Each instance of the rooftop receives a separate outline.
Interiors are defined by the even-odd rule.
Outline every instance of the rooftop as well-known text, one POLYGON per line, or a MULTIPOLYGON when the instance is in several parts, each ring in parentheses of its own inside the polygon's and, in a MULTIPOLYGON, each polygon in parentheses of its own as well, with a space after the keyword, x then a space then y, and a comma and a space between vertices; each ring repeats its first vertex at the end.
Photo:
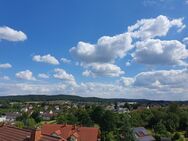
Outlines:
POLYGON ((17 128, 12 126, 2 125, 0 127, 0 141, 62 141, 62 139, 60 139, 60 138, 47 135, 42 134, 41 131, 42 130, 37 130, 23 129, 17 128))
POLYGON ((41 130, 43 131, 41 132, 47 135, 54 135, 60 137, 61 137, 67 140, 71 138, 72 137, 76 138, 77 140, 78 141, 98 141, 100 137, 100 132, 98 128, 88 127, 83 127, 74 125, 60 124, 47 124, 43 125, 41 130))

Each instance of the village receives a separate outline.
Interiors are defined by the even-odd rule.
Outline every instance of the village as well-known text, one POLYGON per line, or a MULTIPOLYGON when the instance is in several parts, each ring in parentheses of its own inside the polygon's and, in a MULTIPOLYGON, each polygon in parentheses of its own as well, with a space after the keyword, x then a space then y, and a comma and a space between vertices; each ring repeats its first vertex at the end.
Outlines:
MULTIPOLYGON (((46 141, 51 140, 46 137, 44 136, 50 136, 48 138, 55 138, 54 140, 79 141, 79 140, 84 141, 92 141, 109 140, 109 138, 115 140, 120 140, 129 139, 135 141, 171 141, 176 136, 176 129, 171 133, 167 131, 166 127, 163 129, 159 128, 160 131, 156 131, 156 129, 151 127, 145 123, 141 123, 146 121, 141 121, 138 116, 141 116, 141 118, 147 118, 143 120, 147 120, 151 115, 147 112, 153 112, 157 110, 165 109, 170 105, 166 103, 152 103, 126 102, 109 102, 105 103, 97 102, 75 102, 69 101, 59 100, 57 101, 50 101, 16 102, 12 102, 9 104, 3 101, 0 105, 0 137, 3 136, 6 138, 13 135, 6 134, 10 131, 9 130, 16 133, 20 131, 21 136, 16 136, 18 140, 24 137, 30 141, 38 141, 42 140, 46 141), (103 117, 100 118, 101 114, 104 114, 105 121, 101 121, 103 117), (114 130, 115 127, 118 126, 118 135, 114 130), (123 121, 114 121, 117 120, 122 120, 123 121), (156 134, 155 131, 160 133, 156 134), (126 131, 122 131, 123 128, 126 131), (92 135, 92 138, 89 136, 92 135), (145 113, 145 117, 143 117, 145 113)), ((186 104, 179 104, 182 109, 187 110, 188 108, 186 104)), ((183 136, 186 136, 186 132, 181 132, 178 138, 183 138, 183 136)), ((158 122, 156 126, 161 126, 158 122)))

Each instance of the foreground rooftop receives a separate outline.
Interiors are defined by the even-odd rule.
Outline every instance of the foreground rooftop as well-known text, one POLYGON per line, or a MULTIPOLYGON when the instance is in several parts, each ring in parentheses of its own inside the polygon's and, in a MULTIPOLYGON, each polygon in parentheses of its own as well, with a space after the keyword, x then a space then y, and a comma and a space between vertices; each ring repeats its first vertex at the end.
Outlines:
POLYGON ((71 140, 82 141, 99 141, 100 139, 100 133, 98 128, 82 127, 74 125, 58 124, 46 124, 42 126, 41 129, 34 129, 36 130, 30 129, 22 129, 15 127, 7 125, 0 125, 0 141, 67 141, 71 140))

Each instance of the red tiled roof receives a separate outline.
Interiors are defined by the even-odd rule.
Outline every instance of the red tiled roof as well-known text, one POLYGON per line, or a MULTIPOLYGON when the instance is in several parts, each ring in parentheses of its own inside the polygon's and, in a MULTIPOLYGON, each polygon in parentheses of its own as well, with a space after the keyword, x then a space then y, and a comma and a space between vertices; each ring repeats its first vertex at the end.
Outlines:
POLYGON ((0 127, 0 141, 63 141, 62 139, 54 137, 48 135, 40 134, 36 135, 38 136, 37 138, 39 139, 37 139, 34 137, 32 137, 33 132, 35 132, 34 130, 22 129, 20 129, 15 127, 3 125, 1 126, 0 127))
POLYGON ((86 127, 82 127, 71 125, 54 124, 47 124, 43 125, 41 130, 42 132, 42 134, 51 135, 54 133, 55 133, 59 136, 60 136, 65 139, 69 139, 72 135, 73 136, 77 138, 77 141, 97 141, 100 135, 99 129, 97 128, 86 127))
POLYGON ((30 137, 31 133, 31 132, 27 130, 21 129, 16 128, 7 126, 1 126, 0 129, 0 141, 24 141, 30 137))

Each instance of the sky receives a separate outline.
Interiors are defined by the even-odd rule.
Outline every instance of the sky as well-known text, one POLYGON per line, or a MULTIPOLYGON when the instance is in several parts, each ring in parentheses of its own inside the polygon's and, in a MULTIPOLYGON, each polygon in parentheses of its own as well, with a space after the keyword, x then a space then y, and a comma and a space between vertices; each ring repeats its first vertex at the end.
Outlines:
POLYGON ((188 100, 188 0, 84 0, 27 0, 19 0, 15 1, 9 0, 0 0, 0 96, 15 95, 42 94, 51 95, 62 94, 75 95, 87 97, 116 98, 146 99, 157 100, 188 100))

